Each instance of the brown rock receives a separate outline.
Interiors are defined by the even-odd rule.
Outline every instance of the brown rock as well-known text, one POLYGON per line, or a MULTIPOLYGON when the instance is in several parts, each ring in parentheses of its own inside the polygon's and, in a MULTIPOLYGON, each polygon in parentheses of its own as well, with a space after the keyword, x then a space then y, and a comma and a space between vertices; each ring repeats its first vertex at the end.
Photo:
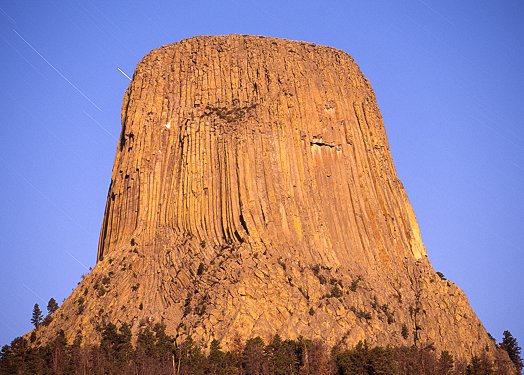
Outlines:
POLYGON ((244 339, 259 335, 266 339, 277 333, 292 338, 302 336, 351 346, 364 339, 373 345, 431 345, 463 357, 495 348, 462 291, 452 283, 439 278, 428 261, 413 211, 394 168, 380 112, 372 88, 351 57, 342 51, 307 43, 250 36, 196 37, 151 51, 138 65, 123 101, 122 126, 100 237, 97 265, 60 308, 50 326, 40 332, 44 339, 60 326, 71 340, 79 330, 94 342, 99 339, 96 326, 103 322, 132 322, 135 333, 142 319, 164 320, 169 332, 181 340, 188 335, 205 346, 217 338, 227 348, 237 336, 244 339), (410 333, 406 339, 400 334, 404 324, 410 333))

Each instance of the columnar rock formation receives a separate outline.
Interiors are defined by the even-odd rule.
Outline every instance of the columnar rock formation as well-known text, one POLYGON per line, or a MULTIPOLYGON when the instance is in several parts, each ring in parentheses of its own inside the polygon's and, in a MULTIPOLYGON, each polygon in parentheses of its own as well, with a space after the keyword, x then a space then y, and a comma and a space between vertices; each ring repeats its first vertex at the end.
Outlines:
POLYGON ((328 344, 354 345, 360 340, 382 345, 431 345, 463 357, 495 348, 462 291, 453 283, 438 276, 429 263, 412 208, 394 168, 382 120, 372 88, 351 57, 342 51, 306 43, 259 37, 236 35, 192 38, 154 50, 139 63, 123 101, 122 126, 100 237, 97 265, 64 304, 42 335, 62 327, 70 339, 80 330, 91 340, 98 340, 97 325, 105 321, 132 322, 135 333, 144 318, 166 322, 168 332, 182 340, 189 335, 204 346, 217 339, 227 348, 236 338, 245 339, 259 335, 266 339, 277 333, 284 337, 321 339, 328 344))

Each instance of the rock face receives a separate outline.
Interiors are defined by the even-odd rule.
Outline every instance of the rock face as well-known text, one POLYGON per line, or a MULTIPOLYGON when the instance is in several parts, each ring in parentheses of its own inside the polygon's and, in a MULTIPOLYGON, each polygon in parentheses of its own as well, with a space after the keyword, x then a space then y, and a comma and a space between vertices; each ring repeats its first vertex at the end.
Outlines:
POLYGON ((53 322, 40 333, 43 337, 61 327, 70 340, 79 330, 90 340, 98 340, 97 325, 103 322, 132 322, 135 333, 144 318, 165 321, 168 332, 183 340, 187 335, 206 346, 215 338, 226 348, 237 338, 244 340, 258 335, 266 339, 277 333, 286 338, 306 337, 351 346, 364 339, 376 345, 431 345, 463 358, 495 347, 459 287, 437 275, 430 265, 411 206, 394 168, 381 116, 372 88, 351 57, 342 51, 306 43, 259 37, 234 35, 194 38, 153 50, 138 65, 123 101, 122 126, 100 237, 97 265, 55 314, 53 322))

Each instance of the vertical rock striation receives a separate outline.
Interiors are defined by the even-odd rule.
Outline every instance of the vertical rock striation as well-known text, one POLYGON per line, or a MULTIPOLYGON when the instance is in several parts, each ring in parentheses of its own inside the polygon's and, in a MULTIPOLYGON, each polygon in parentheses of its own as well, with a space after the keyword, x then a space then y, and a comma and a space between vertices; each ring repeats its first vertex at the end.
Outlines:
POLYGON ((339 50, 301 42, 249 36, 234 35, 215 37, 196 37, 151 51, 138 65, 123 101, 121 131, 100 237, 97 265, 59 310, 47 331, 61 327, 71 339, 79 329, 92 340, 97 340, 96 326, 105 321, 132 322, 135 332, 143 319, 164 320, 170 333, 182 340, 189 335, 206 346, 216 338, 226 347, 236 338, 281 336, 295 338, 300 335, 332 344, 354 345, 361 339, 377 345, 431 345, 462 357, 495 347, 460 289, 451 282, 440 278, 430 266, 411 205, 394 168, 381 115, 371 86, 350 56, 339 50))

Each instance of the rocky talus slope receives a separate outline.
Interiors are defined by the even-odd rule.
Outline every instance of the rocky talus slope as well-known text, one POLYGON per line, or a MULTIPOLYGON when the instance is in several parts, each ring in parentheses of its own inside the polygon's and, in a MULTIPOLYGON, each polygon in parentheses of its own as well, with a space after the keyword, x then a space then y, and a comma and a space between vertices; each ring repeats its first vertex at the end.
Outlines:
POLYGON ((352 58, 340 50, 306 43, 260 37, 235 35, 215 37, 195 37, 151 51, 138 65, 123 101, 121 131, 100 237, 97 264, 55 314, 52 323, 37 333, 43 340, 62 328, 70 340, 80 331, 90 340, 98 340, 97 326, 105 322, 132 322, 134 333, 145 318, 165 321, 168 332, 183 340, 187 335, 206 346, 215 338, 226 348, 235 340, 259 336, 306 337, 350 346, 365 338, 369 344, 434 346, 462 357, 496 348, 462 292, 455 284, 438 276, 428 261, 415 216, 394 167, 382 119, 373 90, 352 58))

